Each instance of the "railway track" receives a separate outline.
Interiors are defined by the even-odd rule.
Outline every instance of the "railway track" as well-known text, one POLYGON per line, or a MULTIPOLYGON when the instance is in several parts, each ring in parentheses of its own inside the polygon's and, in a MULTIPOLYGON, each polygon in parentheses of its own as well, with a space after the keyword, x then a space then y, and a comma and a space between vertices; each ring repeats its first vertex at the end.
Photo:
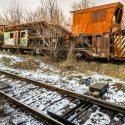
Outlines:
POLYGON ((6 72, 0 71, 0 94, 9 98, 14 102, 19 105, 21 105, 27 108, 32 112, 37 115, 48 121, 52 124, 56 124, 61 125, 59 124, 74 125, 81 125, 85 123, 89 118, 91 114, 97 111, 100 106, 100 111, 101 111, 105 112, 106 111, 110 112, 110 116, 111 120, 109 124, 111 125, 115 123, 116 119, 122 125, 124 117, 125 117, 124 112, 125 114, 125 107, 121 106, 101 100, 89 96, 78 94, 77 94, 73 92, 59 88, 43 83, 42 83, 22 77, 6 72), (106 110, 104 111, 103 110, 104 108, 106 110))
POLYGON ((47 122, 45 120, 41 120, 40 117, 33 116, 35 115, 30 113, 29 112, 26 108, 23 108, 23 111, 22 108, 19 107, 19 104, 18 106, 12 103, 12 102, 13 101, 8 98, 0 94, 0 125, 26 125, 30 124, 37 125, 47 125, 47 122))

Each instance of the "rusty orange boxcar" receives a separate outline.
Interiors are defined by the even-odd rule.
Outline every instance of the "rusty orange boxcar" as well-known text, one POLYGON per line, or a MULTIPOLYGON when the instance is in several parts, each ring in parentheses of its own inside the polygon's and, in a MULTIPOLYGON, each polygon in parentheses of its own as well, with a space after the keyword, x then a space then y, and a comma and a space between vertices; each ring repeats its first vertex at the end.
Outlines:
POLYGON ((125 41, 123 33, 121 29, 121 26, 123 14, 123 4, 120 3, 120 2, 116 2, 118 3, 115 3, 99 6, 85 9, 73 11, 73 22, 72 31, 71 35, 75 42, 75 49, 76 55, 80 56, 85 55, 89 57, 98 57, 110 59, 111 58, 120 59, 124 59, 125 57, 125 41))

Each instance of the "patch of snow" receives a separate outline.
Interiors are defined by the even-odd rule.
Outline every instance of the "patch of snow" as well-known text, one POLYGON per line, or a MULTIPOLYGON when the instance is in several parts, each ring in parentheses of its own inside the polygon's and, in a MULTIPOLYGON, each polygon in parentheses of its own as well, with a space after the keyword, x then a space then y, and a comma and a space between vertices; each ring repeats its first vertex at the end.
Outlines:
POLYGON ((56 113, 70 103, 68 99, 62 99, 62 100, 54 104, 45 110, 55 113, 56 113), (58 107, 58 108, 57 109, 57 107, 58 107))
POLYGON ((95 125, 106 125, 110 123, 110 117, 105 114, 101 112, 97 109, 96 112, 92 113, 89 117, 89 119, 82 125, 90 125, 88 124, 95 125))
POLYGON ((104 95, 106 96, 108 101, 122 105, 125 105, 125 92, 124 92, 121 90, 117 90, 117 88, 115 89, 114 87, 110 87, 108 91, 109 92, 104 95))
POLYGON ((44 125, 42 124, 44 123, 40 122, 34 118, 30 115, 17 108, 16 107, 16 106, 8 104, 10 103, 5 102, 5 103, 2 107, 4 108, 2 109, 3 111, 6 115, 2 117, 0 117, 0 125, 4 125, 11 124, 15 125, 24 123, 26 125, 44 125))

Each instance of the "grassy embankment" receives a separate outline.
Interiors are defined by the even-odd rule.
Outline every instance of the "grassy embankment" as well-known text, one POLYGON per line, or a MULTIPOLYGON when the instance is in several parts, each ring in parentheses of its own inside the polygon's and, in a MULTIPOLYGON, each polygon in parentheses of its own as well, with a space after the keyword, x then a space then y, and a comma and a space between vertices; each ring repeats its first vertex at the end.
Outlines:
MULTIPOLYGON (((95 72, 105 75, 111 76, 117 78, 121 78, 119 79, 125 80, 125 62, 121 62, 117 61, 113 62, 109 62, 102 60, 99 61, 95 60, 90 60, 92 61, 87 60, 83 60, 77 61, 75 59, 67 60, 69 61, 57 62, 51 62, 51 61, 48 57, 38 56, 34 57, 29 55, 17 55, 19 56, 26 59, 27 61, 17 63, 13 65, 10 65, 15 68, 29 69, 31 69, 29 68, 34 69, 39 67, 39 62, 35 60, 42 60, 43 62, 51 64, 60 68, 61 70, 62 68, 62 71, 67 69, 67 67, 71 67, 72 70, 80 71, 81 72, 89 75, 90 72, 95 72)), ((3 57, 5 58, 0 59, 0 62, 3 62, 5 65, 9 65, 11 61, 12 60, 7 58, 3 57)), ((5 52, 0 52, 1 54, 5 52)))

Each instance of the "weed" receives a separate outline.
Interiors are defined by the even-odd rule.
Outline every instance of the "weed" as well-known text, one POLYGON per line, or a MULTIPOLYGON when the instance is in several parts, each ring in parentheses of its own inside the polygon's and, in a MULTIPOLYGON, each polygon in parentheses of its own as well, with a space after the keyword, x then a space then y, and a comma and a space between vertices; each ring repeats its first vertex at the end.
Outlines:
POLYGON ((119 90, 121 90, 125 92, 125 86, 123 84, 119 83, 115 83, 114 86, 119 90))

